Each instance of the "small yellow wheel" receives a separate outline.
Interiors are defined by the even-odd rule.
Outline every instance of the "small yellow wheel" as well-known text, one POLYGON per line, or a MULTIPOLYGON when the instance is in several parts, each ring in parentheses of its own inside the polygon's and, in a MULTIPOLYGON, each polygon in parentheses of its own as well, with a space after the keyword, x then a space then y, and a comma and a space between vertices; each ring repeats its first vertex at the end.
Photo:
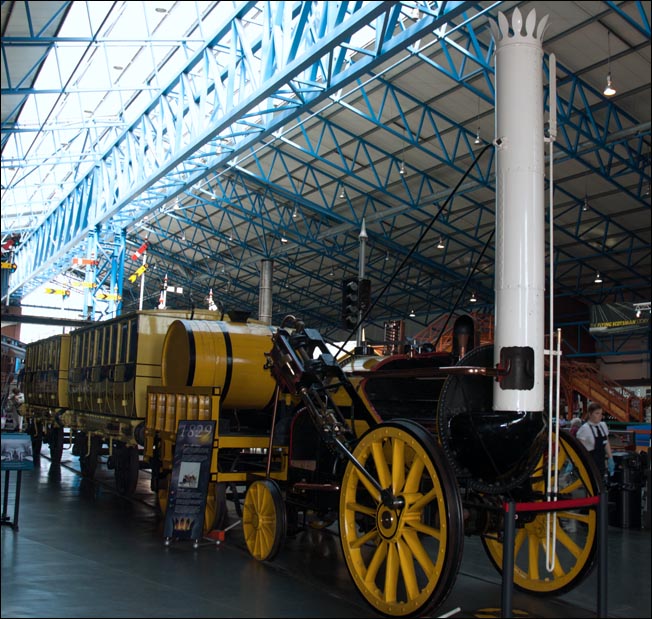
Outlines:
POLYGON ((381 493, 351 461, 346 466, 340 493, 340 537, 344 556, 350 573, 359 592, 376 611, 389 616, 426 616, 444 601, 454 585, 461 561, 463 545, 463 523, 462 504, 455 476, 440 447, 429 432, 418 423, 408 420, 395 420, 380 424, 363 435, 353 451, 353 456, 380 486, 381 493))
MULTIPOLYGON (((595 564, 597 545, 597 506, 574 510, 545 513, 541 512, 526 520, 525 524, 516 531, 514 554, 514 587, 535 595, 563 594, 575 588, 592 570, 595 564), (556 524, 556 539, 552 555, 555 564, 546 565, 547 526, 549 521, 551 527, 556 524)), ((575 438, 563 431, 560 435, 559 454, 556 465, 559 477, 559 489, 560 499, 593 497, 600 493, 601 486, 599 474, 590 455, 575 438)), ((545 483, 547 476, 547 453, 543 453, 535 468, 525 489, 525 495, 545 497, 545 483)), ((498 571, 502 573, 503 553, 503 542, 493 537, 482 537, 485 550, 498 571)))
POLYGON ((272 480, 267 479, 254 481, 248 488, 244 500, 242 516, 242 524, 246 545, 251 555, 261 561, 272 560, 277 554, 285 540, 287 528, 287 516, 281 491, 277 483, 272 480))

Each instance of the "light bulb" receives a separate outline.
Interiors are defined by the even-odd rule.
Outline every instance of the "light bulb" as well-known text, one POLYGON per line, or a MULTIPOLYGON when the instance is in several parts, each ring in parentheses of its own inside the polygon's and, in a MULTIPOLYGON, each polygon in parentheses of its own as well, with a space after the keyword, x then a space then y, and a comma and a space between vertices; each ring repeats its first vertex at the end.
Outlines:
POLYGON ((611 77, 611 76, 610 72, 607 76, 607 83, 605 88, 603 92, 604 95, 609 97, 615 95, 616 91, 613 85, 611 77))

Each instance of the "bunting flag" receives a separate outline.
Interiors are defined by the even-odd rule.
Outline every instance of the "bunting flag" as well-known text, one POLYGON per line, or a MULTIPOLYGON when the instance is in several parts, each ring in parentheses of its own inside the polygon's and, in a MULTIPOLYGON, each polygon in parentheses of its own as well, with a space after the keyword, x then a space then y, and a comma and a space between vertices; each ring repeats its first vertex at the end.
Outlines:
POLYGON ((99 265, 99 260, 94 259, 81 258, 77 257, 72 259, 72 264, 76 266, 95 266, 99 265))
POLYGON ((143 264, 130 276, 129 277, 129 281, 133 283, 147 270, 148 266, 149 265, 143 264))
POLYGON ((102 300, 116 301, 121 300, 121 296, 120 295, 116 293, 115 294, 109 293, 99 292, 95 295, 97 299, 102 300))
POLYGON ((77 287, 86 288, 96 288, 98 283, 92 282, 82 281, 84 282, 73 282, 73 286, 77 287))
POLYGON ((64 297, 68 297, 70 294, 70 290, 66 289, 45 288, 44 291, 47 294, 53 294, 60 295, 64 297))
POLYGON ((131 254, 131 259, 136 260, 145 253, 149 246, 149 244, 147 240, 143 242, 143 243, 138 249, 131 254))

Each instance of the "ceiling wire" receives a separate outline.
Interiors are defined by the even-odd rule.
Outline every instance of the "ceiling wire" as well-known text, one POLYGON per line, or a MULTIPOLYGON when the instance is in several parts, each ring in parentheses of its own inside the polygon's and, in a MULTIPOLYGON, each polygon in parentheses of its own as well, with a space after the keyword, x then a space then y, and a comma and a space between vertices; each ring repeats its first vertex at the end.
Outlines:
MULTIPOLYGON (((490 147, 493 147, 493 143, 488 143, 480 150, 473 161, 472 161, 429 223, 423 231, 420 236, 395 270, 381 291, 362 314, 357 323, 350 332, 345 341, 341 343, 335 354, 335 358, 344 351, 345 347, 356 333, 361 325, 366 319, 377 303, 384 295, 403 268, 410 259, 441 214, 471 171, 475 167, 479 160, 490 147)), ((477 267, 485 252, 489 242, 493 237, 493 232, 489 238, 482 253, 470 274, 468 275, 463 288, 456 302, 457 305, 473 273, 477 267)))

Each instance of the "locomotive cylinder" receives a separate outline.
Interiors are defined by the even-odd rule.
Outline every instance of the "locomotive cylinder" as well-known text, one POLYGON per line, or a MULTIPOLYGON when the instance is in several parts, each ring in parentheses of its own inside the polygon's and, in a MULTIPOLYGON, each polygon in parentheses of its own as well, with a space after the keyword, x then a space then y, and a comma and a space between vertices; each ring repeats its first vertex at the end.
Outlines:
POLYGON ((271 349, 273 328, 262 324, 245 323, 237 324, 220 321, 191 320, 177 320, 169 326, 163 346, 162 363, 162 379, 165 387, 194 387, 219 386, 221 390, 221 406, 242 409, 262 409, 272 401, 276 384, 270 372, 264 368, 266 360, 265 353, 271 349))

